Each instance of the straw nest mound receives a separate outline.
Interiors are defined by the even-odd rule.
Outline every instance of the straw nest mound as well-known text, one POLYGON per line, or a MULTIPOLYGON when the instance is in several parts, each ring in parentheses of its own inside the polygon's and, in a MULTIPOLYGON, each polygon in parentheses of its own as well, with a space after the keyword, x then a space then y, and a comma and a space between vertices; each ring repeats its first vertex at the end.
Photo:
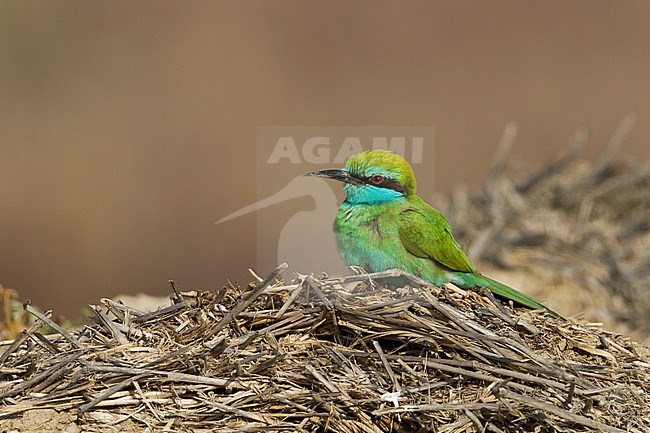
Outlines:
POLYGON ((174 292, 169 307, 148 314, 108 299, 95 308, 92 323, 70 333, 58 327, 47 314, 25 305, 38 320, 15 340, 1 345, 0 428, 4 431, 110 431, 218 431, 222 432, 295 431, 375 432, 480 431, 509 432, 567 431, 646 432, 650 429, 650 360, 628 339, 586 323, 549 317, 543 313, 510 308, 486 293, 465 292, 454 287, 432 288, 412 277, 408 286, 393 290, 377 285, 392 275, 354 276, 339 280, 300 276, 289 286, 278 280, 283 265, 262 281, 243 290, 230 286, 214 292, 174 292), (46 323, 57 332, 46 337, 36 331, 46 323))

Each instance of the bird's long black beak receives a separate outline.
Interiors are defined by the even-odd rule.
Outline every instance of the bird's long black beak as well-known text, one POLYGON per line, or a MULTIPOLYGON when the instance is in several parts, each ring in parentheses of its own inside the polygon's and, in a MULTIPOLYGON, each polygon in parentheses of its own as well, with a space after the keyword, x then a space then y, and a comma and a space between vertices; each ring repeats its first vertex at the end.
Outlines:
POLYGON ((324 170, 316 171, 304 174, 304 176, 310 176, 327 178, 355 185, 360 185, 364 184, 364 182, 347 171, 340 169, 328 169, 324 170))

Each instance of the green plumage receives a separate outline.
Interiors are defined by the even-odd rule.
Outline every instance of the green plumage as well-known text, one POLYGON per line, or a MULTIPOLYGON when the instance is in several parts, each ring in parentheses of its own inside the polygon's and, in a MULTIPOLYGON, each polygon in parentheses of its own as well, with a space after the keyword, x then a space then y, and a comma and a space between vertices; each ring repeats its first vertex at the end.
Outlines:
POLYGON ((443 215, 416 195, 416 180, 410 165, 400 156, 386 150, 373 150, 360 153, 349 158, 344 170, 325 170, 307 174, 335 179, 343 182, 347 198, 340 207, 334 223, 334 228, 340 253, 347 264, 359 266, 370 272, 376 272, 396 268, 418 276, 437 286, 450 282, 464 289, 486 288, 497 295, 532 309, 546 309, 550 314, 557 315, 543 304, 512 288, 479 274, 463 250, 453 237, 450 225, 443 215))

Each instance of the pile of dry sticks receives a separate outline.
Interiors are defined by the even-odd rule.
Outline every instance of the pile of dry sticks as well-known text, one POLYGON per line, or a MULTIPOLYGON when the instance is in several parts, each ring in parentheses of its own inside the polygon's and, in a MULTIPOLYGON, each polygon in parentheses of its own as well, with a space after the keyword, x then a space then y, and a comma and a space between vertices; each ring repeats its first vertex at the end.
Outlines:
POLYGON ((579 157, 589 138, 586 128, 579 129, 562 157, 537 171, 523 172, 507 162, 510 148, 514 145, 516 127, 513 123, 507 126, 490 174, 480 189, 471 191, 459 187, 447 201, 438 204, 452 224, 456 238, 468 248, 471 260, 490 264, 506 273, 517 272, 526 278, 526 283, 520 286, 530 290, 540 286, 541 299, 549 299, 555 289, 565 283, 571 287, 573 311, 582 312, 590 319, 608 323, 608 327, 641 341, 650 342, 650 192, 650 162, 620 156, 620 149, 634 124, 635 116, 631 115, 624 118, 600 154, 593 162, 579 157))
POLYGON ((242 290, 232 285, 216 291, 182 292, 174 288, 171 305, 149 314, 108 299, 95 308, 91 324, 69 333, 58 326, 44 313, 27 304, 26 309, 38 318, 18 339, 0 344, 0 420, 14 420, 33 410, 48 408, 70 412, 83 431, 103 431, 109 424, 119 431, 128 424, 152 430, 242 432, 262 431, 409 432, 439 431, 444 432, 482 431, 505 432, 561 431, 647 432, 650 428, 650 363, 626 337, 604 331, 597 325, 559 319, 502 304, 488 293, 465 292, 452 286, 433 288, 413 277, 408 287, 392 290, 380 285, 399 273, 331 279, 300 276, 289 286, 279 280, 284 264, 258 283, 242 290), (44 336, 37 331, 46 324, 56 333, 44 336))

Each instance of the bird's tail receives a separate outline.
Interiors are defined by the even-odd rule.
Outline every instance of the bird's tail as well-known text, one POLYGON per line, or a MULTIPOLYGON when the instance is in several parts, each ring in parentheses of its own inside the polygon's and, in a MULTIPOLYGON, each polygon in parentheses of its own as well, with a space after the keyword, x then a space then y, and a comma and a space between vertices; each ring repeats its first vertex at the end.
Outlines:
POLYGON ((472 274, 475 285, 479 287, 484 287, 500 297, 508 299, 522 306, 532 309, 545 309, 552 317, 561 317, 560 315, 545 305, 525 294, 504 284, 490 278, 479 274, 472 274))

